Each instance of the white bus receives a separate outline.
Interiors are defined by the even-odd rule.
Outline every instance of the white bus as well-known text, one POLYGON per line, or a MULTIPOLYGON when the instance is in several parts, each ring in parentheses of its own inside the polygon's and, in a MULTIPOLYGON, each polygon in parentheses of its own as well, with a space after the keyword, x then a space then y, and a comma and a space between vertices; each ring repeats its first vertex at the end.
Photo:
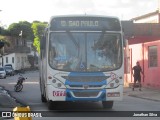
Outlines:
POLYGON ((53 110, 60 101, 101 101, 104 108, 112 108, 114 100, 122 100, 123 94, 123 77, 124 73, 123 46, 123 34, 120 20, 116 17, 94 16, 89 16, 85 15, 83 16, 60 16, 52 17, 47 27, 43 38, 40 43, 40 80, 41 98, 42 102, 48 102, 48 108, 53 110))

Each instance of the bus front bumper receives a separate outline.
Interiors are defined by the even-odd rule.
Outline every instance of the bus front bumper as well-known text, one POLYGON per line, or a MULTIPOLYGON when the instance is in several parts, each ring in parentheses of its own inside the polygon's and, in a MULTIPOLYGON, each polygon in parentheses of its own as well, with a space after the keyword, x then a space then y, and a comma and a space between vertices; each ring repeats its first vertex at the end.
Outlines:
POLYGON ((80 90, 72 89, 60 89, 56 88, 51 85, 49 85, 48 94, 48 100, 57 101, 117 101, 122 100, 123 96, 123 87, 121 84, 119 87, 112 89, 78 89, 80 90))

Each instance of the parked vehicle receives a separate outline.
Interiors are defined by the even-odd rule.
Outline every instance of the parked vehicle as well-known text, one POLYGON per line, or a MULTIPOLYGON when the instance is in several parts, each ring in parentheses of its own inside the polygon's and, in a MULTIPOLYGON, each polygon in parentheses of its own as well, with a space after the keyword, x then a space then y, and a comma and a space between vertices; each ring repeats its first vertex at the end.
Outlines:
POLYGON ((6 78, 6 72, 4 68, 2 66, 0 69, 0 78, 6 78))
POLYGON ((6 64, 5 67, 9 67, 13 68, 12 65, 13 64, 6 64))
POLYGON ((15 73, 13 68, 9 66, 5 66, 6 74, 7 75, 14 76, 15 73))
POLYGON ((19 73, 20 77, 18 77, 17 83, 14 87, 14 89, 16 92, 20 92, 23 88, 23 83, 25 79, 28 79, 26 78, 25 78, 20 74, 19 73))

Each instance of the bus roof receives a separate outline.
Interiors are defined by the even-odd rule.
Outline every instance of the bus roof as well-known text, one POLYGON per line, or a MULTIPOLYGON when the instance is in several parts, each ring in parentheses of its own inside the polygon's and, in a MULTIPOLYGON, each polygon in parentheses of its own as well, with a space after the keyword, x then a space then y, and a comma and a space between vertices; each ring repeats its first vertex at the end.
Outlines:
POLYGON ((51 16, 50 21, 55 18, 59 18, 66 17, 66 18, 73 17, 71 18, 76 17, 74 18, 79 17, 95 17, 99 18, 97 17, 104 18, 114 18, 119 20, 119 18, 114 16, 110 16, 100 15, 91 15, 85 14, 87 15, 59 15, 51 16))

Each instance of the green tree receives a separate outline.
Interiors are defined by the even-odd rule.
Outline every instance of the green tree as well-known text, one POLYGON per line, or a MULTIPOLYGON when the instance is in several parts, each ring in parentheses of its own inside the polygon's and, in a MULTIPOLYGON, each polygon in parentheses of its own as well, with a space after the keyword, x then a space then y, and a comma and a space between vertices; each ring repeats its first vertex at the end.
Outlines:
POLYGON ((32 24, 32 27, 34 35, 34 43, 33 44, 38 52, 40 53, 40 40, 41 40, 44 33, 45 28, 47 25, 47 23, 45 22, 34 21, 32 24))
POLYGON ((18 23, 13 23, 9 26, 8 30, 11 36, 15 37, 19 37, 20 32, 22 31, 23 33, 22 34, 22 38, 30 40, 33 40, 34 36, 33 34, 32 27, 31 29, 32 24, 26 21, 21 21, 18 23))
POLYGON ((0 35, 7 36, 9 35, 9 31, 6 29, 2 27, 0 27, 0 35))
POLYGON ((5 45, 9 47, 10 45, 10 43, 7 37, 8 36, 4 36, 0 35, 0 41, 4 42, 5 45))

